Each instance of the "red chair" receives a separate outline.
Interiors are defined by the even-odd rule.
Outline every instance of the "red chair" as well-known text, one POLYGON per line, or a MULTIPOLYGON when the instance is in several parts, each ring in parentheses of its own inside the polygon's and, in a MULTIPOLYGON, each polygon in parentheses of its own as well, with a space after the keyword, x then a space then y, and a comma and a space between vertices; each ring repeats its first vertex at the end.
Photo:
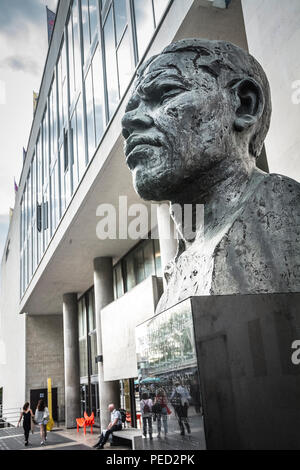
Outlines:
POLYGON ((84 418, 76 418, 77 428, 77 432, 79 432, 79 427, 83 427, 84 429, 84 433, 86 436, 86 422, 84 418))
MULTIPOLYGON (((131 424, 131 414, 128 412, 126 412, 126 422, 130 424, 131 424)), ((141 429, 141 413, 136 413, 136 417, 139 422, 140 427, 141 429)))
POLYGON ((91 428, 91 434, 93 434, 93 426, 95 422, 94 417, 94 412, 92 412, 91 416, 88 416, 86 412, 84 412, 84 418, 78 418, 76 419, 77 425, 77 432, 79 432, 79 427, 83 427, 84 429, 84 433, 86 436, 86 427, 90 426, 91 428))

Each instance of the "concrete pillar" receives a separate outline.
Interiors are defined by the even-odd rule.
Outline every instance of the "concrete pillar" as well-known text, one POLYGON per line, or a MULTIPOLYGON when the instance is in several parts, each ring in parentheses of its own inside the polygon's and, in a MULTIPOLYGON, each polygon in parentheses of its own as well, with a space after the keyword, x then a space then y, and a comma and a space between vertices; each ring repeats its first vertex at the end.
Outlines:
POLYGON ((100 419, 100 423, 101 429, 105 429, 110 420, 110 415, 107 408, 110 403, 114 403, 117 408, 120 404, 120 388, 119 381, 104 381, 103 361, 110 359, 103 357, 101 320, 101 310, 108 304, 114 300, 113 287, 113 271, 112 258, 108 257, 100 257, 95 259, 94 260, 94 283, 95 301, 96 319, 97 341, 97 352, 98 356, 102 357, 102 361, 98 363, 99 389, 100 419))
POLYGON ((79 361, 79 347, 78 324, 78 308, 77 293, 69 293, 63 295, 63 319, 64 353, 65 386, 65 423, 67 428, 72 428, 76 427, 76 418, 80 417, 80 384, 79 361))
MULTIPOLYGON (((164 272, 165 267, 175 256, 177 252, 177 239, 174 237, 175 229, 174 223, 170 215, 169 203, 162 203, 158 204, 157 211, 157 216, 158 230, 160 245, 161 254, 162 272, 164 272)), ((166 285, 164 275, 163 277, 164 286, 166 285)))

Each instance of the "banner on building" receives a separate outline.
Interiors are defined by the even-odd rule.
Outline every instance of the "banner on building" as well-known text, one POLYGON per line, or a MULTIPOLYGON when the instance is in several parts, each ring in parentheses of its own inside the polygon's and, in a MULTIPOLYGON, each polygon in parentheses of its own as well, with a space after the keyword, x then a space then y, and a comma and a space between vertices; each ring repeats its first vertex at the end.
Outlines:
POLYGON ((48 45, 50 42, 51 38, 54 26, 54 25, 56 14, 52 11, 46 7, 47 15, 47 20, 48 38, 48 45))

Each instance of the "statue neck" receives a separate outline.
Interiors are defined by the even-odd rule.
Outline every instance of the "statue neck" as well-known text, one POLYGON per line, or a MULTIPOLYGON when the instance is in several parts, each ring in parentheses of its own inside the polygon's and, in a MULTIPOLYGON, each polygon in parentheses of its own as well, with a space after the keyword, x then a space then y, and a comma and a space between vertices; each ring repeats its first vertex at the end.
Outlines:
POLYGON ((216 232, 224 226, 230 215, 237 211, 240 206, 242 200, 247 193, 250 183, 255 177, 262 173, 254 165, 252 160, 245 161, 241 166, 241 160, 232 162, 224 161, 217 167, 213 168, 187 186, 186 190, 181 193, 176 199, 171 202, 171 214, 178 231, 186 246, 187 247, 197 240, 204 236, 209 236, 209 233, 216 232), (190 205, 187 214, 193 214, 184 220, 184 213, 185 205, 190 205))

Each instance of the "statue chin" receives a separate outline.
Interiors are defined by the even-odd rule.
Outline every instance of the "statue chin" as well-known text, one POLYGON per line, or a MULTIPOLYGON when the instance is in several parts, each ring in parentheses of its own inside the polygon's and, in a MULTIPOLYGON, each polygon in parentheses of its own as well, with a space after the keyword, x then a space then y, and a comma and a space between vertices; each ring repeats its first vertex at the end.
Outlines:
MULTIPOLYGON (((176 188, 170 182, 170 175, 163 175, 161 172, 157 178, 157 172, 152 171, 151 173, 141 172, 137 171, 133 176, 133 181, 135 190, 139 195, 143 199, 149 201, 157 201, 172 200, 172 194, 177 193, 176 188)), ((176 179, 173 177, 173 181, 176 179)))

